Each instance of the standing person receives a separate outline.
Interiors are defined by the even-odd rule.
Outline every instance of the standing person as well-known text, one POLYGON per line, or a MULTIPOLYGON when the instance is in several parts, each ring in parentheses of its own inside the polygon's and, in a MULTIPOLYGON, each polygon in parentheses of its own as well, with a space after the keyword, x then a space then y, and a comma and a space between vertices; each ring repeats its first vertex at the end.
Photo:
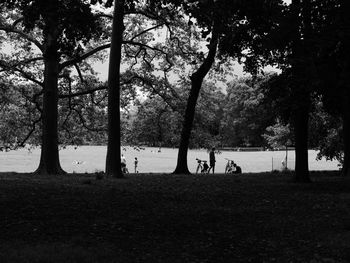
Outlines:
POLYGON ((281 160, 282 170, 287 170, 287 157, 288 156, 284 157, 282 161, 281 160))
POLYGON ((121 169, 123 173, 126 173, 126 159, 122 153, 121 158, 121 169))
POLYGON ((135 173, 138 173, 137 168, 138 164, 138 160, 137 157, 135 157, 134 164, 135 173))
POLYGON ((212 168, 213 175, 215 171, 215 161, 216 163, 215 154, 215 147, 213 147, 209 153, 209 157, 210 167, 208 171, 208 174, 212 168))

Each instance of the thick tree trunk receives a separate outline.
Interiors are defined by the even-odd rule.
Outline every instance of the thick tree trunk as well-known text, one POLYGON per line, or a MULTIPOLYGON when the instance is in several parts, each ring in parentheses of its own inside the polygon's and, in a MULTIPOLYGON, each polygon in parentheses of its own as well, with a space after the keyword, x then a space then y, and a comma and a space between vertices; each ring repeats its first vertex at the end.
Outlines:
POLYGON ((114 5, 114 13, 112 29, 112 36, 109 62, 108 83, 108 140, 106 162, 106 166, 105 171, 106 175, 115 177, 122 178, 123 174, 121 170, 121 146, 120 139, 121 135, 120 128, 120 73, 121 51, 124 27, 123 21, 124 11, 124 4, 125 0, 115 0, 114 5))
POLYGON ((190 174, 188 167, 187 160, 187 156, 190 137, 195 113, 195 109, 203 80, 210 69, 214 61, 216 53, 218 42, 218 36, 217 27, 214 22, 211 41, 210 39, 209 52, 203 63, 195 73, 191 77, 191 88, 186 108, 180 141, 179 151, 178 152, 177 165, 175 169, 174 174, 190 174))
POLYGON ((295 145, 295 178, 294 178, 296 182, 311 182, 309 175, 308 160, 308 127, 309 113, 309 109, 308 105, 303 106, 305 107, 300 107, 296 110, 294 118, 294 123, 295 145))
POLYGON ((42 118, 42 139, 40 163, 35 173, 42 174, 48 174, 52 175, 65 173, 60 165, 58 146, 58 85, 59 63, 57 40, 53 31, 56 29, 52 28, 51 32, 47 32, 44 41, 45 41, 44 62, 45 66, 44 73, 43 107, 42 118))
POLYGON ((309 175, 308 162, 308 126, 310 102, 310 94, 308 86, 310 82, 308 78, 312 78, 307 73, 310 66, 310 61, 308 52, 310 47, 304 45, 310 44, 308 40, 311 32, 310 23, 310 10, 309 1, 292 0, 292 12, 294 19, 294 26, 292 52, 292 74, 294 83, 293 92, 294 102, 293 119, 295 142, 295 176, 294 178, 296 182, 311 182, 309 175))

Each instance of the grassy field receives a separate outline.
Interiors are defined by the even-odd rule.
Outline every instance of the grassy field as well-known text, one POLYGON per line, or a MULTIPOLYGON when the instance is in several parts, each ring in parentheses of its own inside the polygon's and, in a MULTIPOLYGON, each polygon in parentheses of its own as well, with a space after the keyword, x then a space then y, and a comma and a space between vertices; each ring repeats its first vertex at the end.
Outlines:
MULTIPOLYGON (((285 151, 270 151, 246 152, 222 151, 221 154, 217 154, 216 172, 220 173, 224 172, 227 160, 225 158, 232 159, 242 167, 243 172, 259 172, 270 171, 273 169, 281 169, 281 161, 285 156, 285 151)), ((139 161, 139 165, 138 170, 142 173, 171 173, 175 168, 178 153, 177 149, 163 148, 159 154, 157 148, 147 148, 144 150, 138 151, 130 147, 125 147, 123 152, 126 157, 129 170, 133 172, 133 161, 136 156, 139 161)), ((63 169, 68 172, 73 172, 82 173, 86 172, 90 173, 104 170, 105 166, 106 146, 83 146, 76 149, 69 147, 60 151, 60 158, 63 169)), ((35 170, 39 164, 40 152, 38 148, 30 152, 23 149, 18 151, 4 152, 0 152, 0 172, 31 172, 35 170)), ((325 160, 315 161, 317 151, 309 150, 309 164, 310 170, 337 170, 337 161, 330 162, 325 160)), ((189 150, 188 155, 188 163, 190 171, 195 172, 197 163, 195 159, 199 158, 204 160, 208 160, 208 152, 205 150, 189 150)), ((294 169, 295 156, 293 151, 289 151, 288 156, 288 167, 294 169)))
POLYGON ((200 176, 194 175, 189 176, 161 174, 145 174, 129 175, 123 179, 106 178, 98 181, 93 174, 85 175, 70 174, 60 177, 39 177, 28 174, 0 173, 0 262, 194 262, 350 262, 350 182, 342 178, 335 172, 312 172, 313 183, 301 185, 292 183, 290 173, 275 173, 245 174, 238 176, 230 176, 221 174, 200 176))

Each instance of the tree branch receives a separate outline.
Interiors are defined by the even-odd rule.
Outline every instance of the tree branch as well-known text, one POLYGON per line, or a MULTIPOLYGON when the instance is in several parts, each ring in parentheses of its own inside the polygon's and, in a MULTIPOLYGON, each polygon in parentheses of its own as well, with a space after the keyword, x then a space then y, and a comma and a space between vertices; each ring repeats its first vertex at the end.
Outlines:
POLYGON ((20 147, 24 147, 26 142, 30 137, 32 135, 36 128, 36 124, 41 121, 42 117, 40 114, 40 117, 38 119, 34 120, 33 124, 32 122, 32 127, 31 129, 23 140, 18 144, 16 148, 20 147))
POLYGON ((28 80, 32 81, 34 83, 43 87, 43 83, 39 81, 32 76, 28 73, 23 70, 12 66, 13 65, 8 65, 5 61, 1 60, 0 61, 0 66, 6 69, 6 70, 20 73, 22 76, 28 80))
MULTIPOLYGON (((13 26, 0 24, 0 30, 4 31, 7 33, 14 33, 29 41, 33 43, 42 51, 44 50, 43 46, 40 42, 33 38, 29 35, 22 31, 18 29, 13 26)), ((16 25, 16 24, 17 23, 13 24, 16 25)))
POLYGON ((68 66, 71 66, 82 61, 87 58, 102 50, 109 48, 112 45, 109 43, 95 48, 91 50, 80 56, 74 58, 70 60, 68 60, 60 64, 60 70, 68 66))
POLYGON ((136 38, 142 35, 143 34, 144 34, 155 29, 164 25, 166 24, 164 23, 160 24, 158 24, 145 30, 140 32, 131 38, 129 41, 132 41, 136 38))
MULTIPOLYGON (((153 47, 146 44, 132 41, 127 40, 122 42, 125 44, 128 44, 141 47, 145 49, 149 49, 155 51, 156 51, 164 55, 166 60, 169 65, 170 66, 166 69, 167 71, 170 70, 173 65, 174 64, 170 61, 169 54, 163 50, 156 47, 153 47)), ((148 61, 145 62, 149 63, 148 61)))
POLYGON ((74 93, 66 94, 62 94, 58 96, 59 99, 66 98, 70 98, 84 95, 91 94, 97 91, 104 90, 108 89, 107 88, 107 86, 101 86, 93 89, 91 89, 84 91, 74 93))

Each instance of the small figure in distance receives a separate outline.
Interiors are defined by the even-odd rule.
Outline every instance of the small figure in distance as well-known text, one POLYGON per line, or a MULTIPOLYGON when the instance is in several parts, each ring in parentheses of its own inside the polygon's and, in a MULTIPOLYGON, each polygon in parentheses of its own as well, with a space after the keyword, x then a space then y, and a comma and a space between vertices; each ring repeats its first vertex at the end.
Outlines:
POLYGON ((215 161, 216 163, 215 154, 215 147, 213 147, 209 153, 209 157, 210 167, 208 171, 208 174, 212 168, 213 175, 215 171, 215 161))
POLYGON ((225 158, 227 161, 227 163, 225 169, 225 174, 232 173, 234 173, 235 172, 234 161, 229 159, 225 158))
POLYGON ((287 159, 285 156, 281 162, 282 169, 283 171, 288 170, 287 167, 287 159))
POLYGON ((134 167, 135 173, 138 173, 137 168, 138 164, 138 160, 136 156, 134 162, 134 167))
POLYGON ((124 174, 127 173, 128 173, 128 169, 126 167, 126 159, 122 153, 121 158, 121 169, 124 174))
POLYGON ((232 172, 236 174, 241 174, 242 172, 242 170, 240 166, 238 166, 235 162, 233 165, 235 170, 232 172))

